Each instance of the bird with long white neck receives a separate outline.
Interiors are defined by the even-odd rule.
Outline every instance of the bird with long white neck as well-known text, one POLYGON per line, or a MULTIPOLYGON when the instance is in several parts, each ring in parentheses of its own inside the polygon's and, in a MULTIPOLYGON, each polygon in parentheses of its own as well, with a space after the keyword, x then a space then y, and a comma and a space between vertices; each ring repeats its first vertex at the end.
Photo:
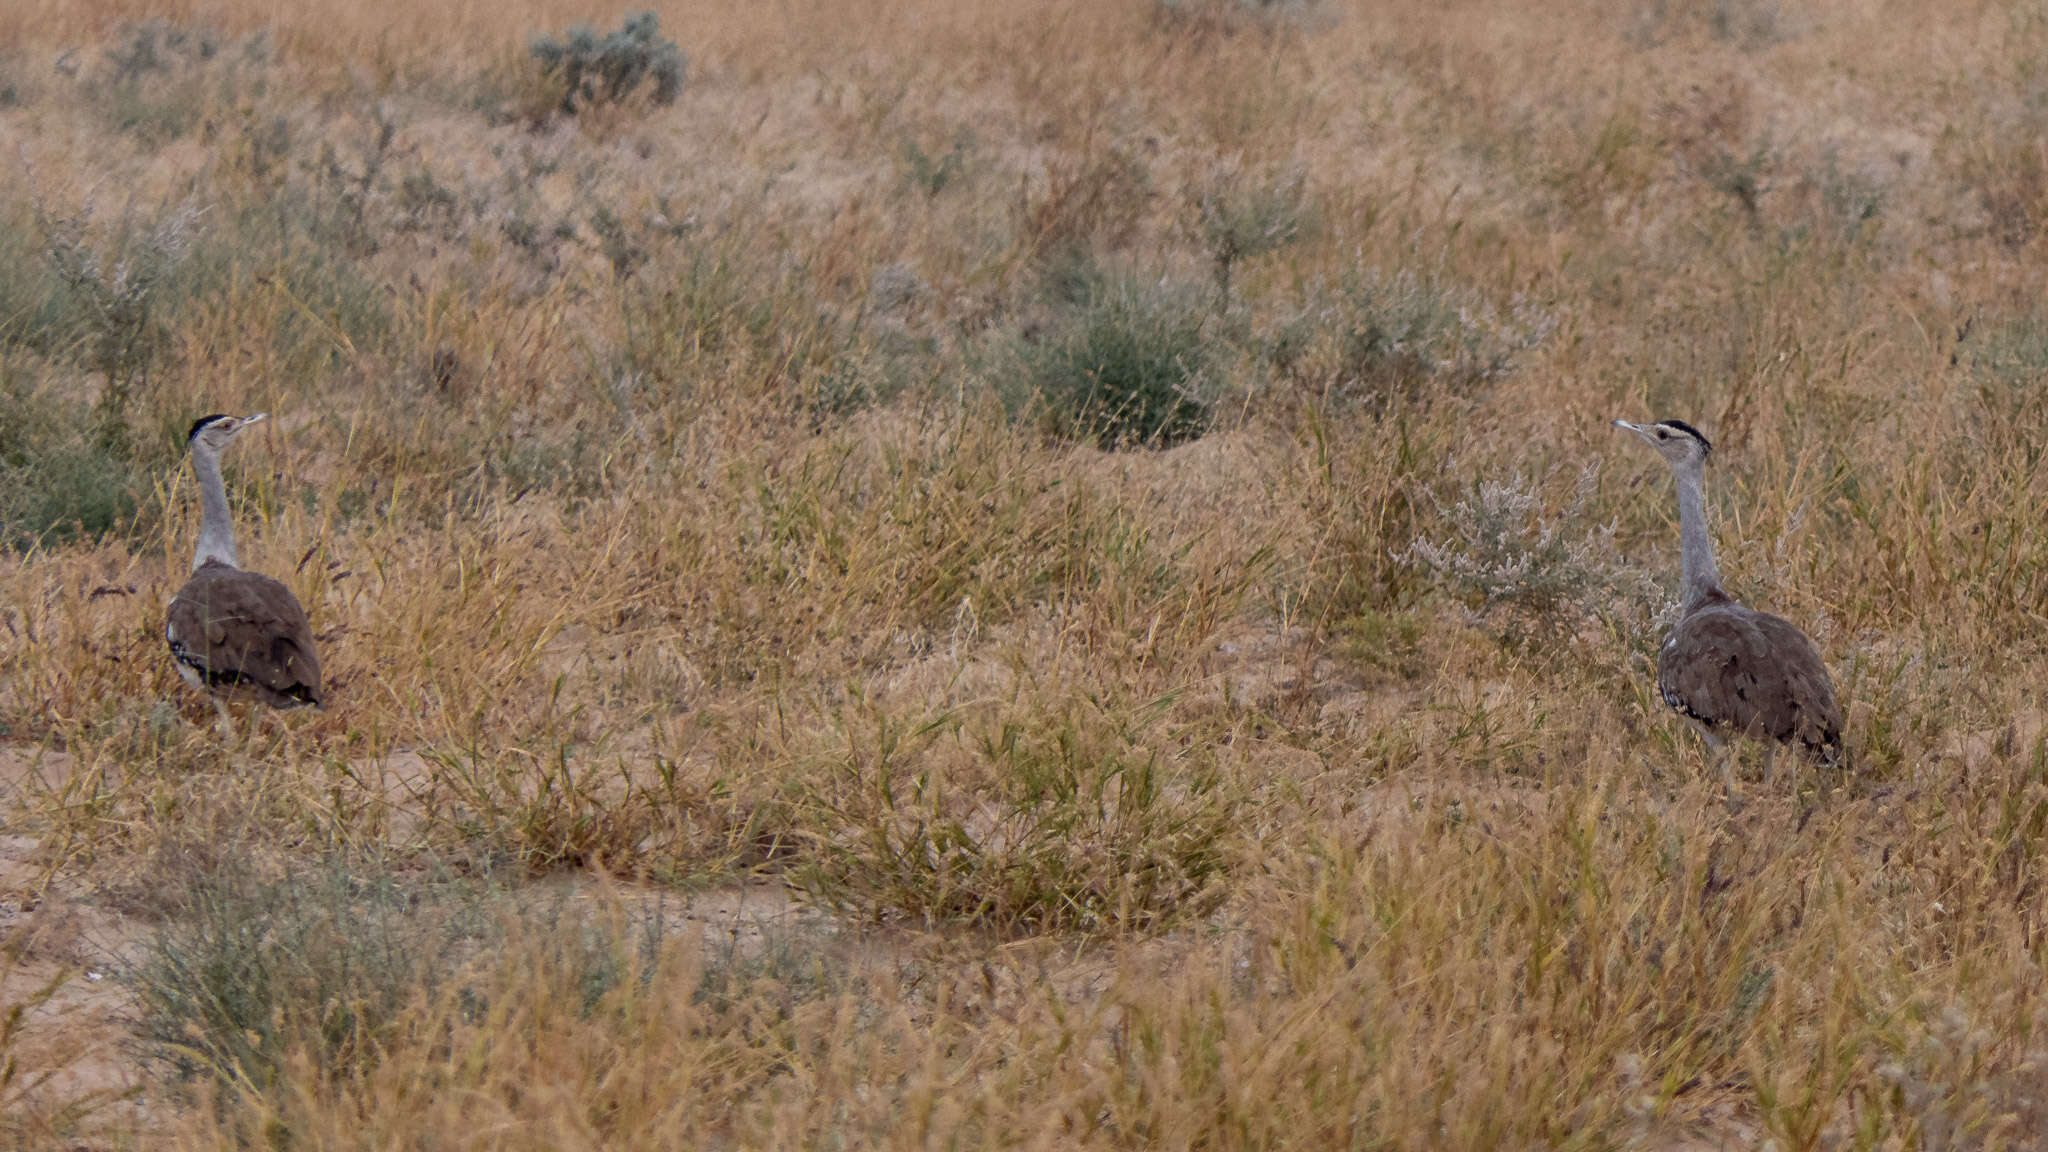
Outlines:
POLYGON ((219 462, 220 452, 246 429, 265 419, 262 413, 244 418, 215 414, 196 420, 188 434, 188 450, 201 495, 202 521, 191 574, 170 605, 164 634, 180 677, 211 696, 225 728, 228 724, 225 701, 251 700, 283 709, 322 704, 321 670, 306 613, 289 589, 275 580, 239 567, 234 531, 219 462))
POLYGON ((1782 744, 1826 763, 1839 761, 1842 719, 1828 671, 1813 641, 1787 620, 1743 606, 1723 591, 1708 529, 1704 497, 1704 467, 1712 449, 1704 434, 1682 421, 1666 420, 1644 425, 1616 419, 1614 425, 1636 433, 1658 451, 1672 469, 1678 492, 1682 588, 1681 617, 1659 651, 1658 683, 1663 702, 1695 724, 1719 762, 1725 788, 1732 797, 1735 787, 1724 737, 1731 733, 1766 740, 1766 786, 1774 783, 1775 752, 1782 744))

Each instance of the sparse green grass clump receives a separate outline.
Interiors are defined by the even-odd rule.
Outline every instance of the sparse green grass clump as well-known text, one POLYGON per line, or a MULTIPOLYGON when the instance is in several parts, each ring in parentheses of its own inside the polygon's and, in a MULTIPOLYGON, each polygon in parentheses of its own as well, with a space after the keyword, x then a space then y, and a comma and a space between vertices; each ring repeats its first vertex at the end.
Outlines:
POLYGON ((446 883, 423 894, 386 871, 354 869, 340 860, 327 860, 306 871, 268 879, 239 864, 186 877, 159 877, 165 883, 185 882, 185 891, 170 902, 173 916, 131 978, 142 1010, 142 1028, 155 1053, 185 1077, 201 1075, 227 1083, 273 1088, 292 1054, 308 1055, 326 1074, 366 1070, 400 1010, 442 980, 497 928, 479 890, 446 883))
POLYGON ((265 80, 272 48, 263 32, 235 40, 224 36, 214 28, 154 19, 123 25, 112 44, 104 50, 88 81, 98 112, 111 127, 153 148, 193 135, 246 100, 261 100, 266 93, 265 80))
POLYGON ((82 1091, 67 1081, 92 1054, 90 1042, 72 1038, 38 1044, 31 1020, 60 1014, 53 1009, 68 984, 82 974, 36 962, 47 941, 39 925, 20 925, 0 949, 0 985, 9 989, 0 1001, 0 1138, 21 1147, 60 1146, 77 1140, 87 1130, 90 1116, 119 1094, 103 1085, 82 1091))
POLYGON ((954 139, 948 147, 939 153, 928 152, 914 139, 905 140, 900 158, 905 182, 928 198, 934 198, 960 180, 972 151, 972 138, 963 134, 954 139))
POLYGON ((0 54, 0 111, 20 107, 32 97, 22 78, 24 69, 20 60, 8 55, 0 54))
POLYGON ((221 40, 212 30, 188 28, 159 19, 128 25, 119 33, 116 43, 104 52, 98 85, 104 114, 118 129, 136 134, 154 144, 182 137, 193 129, 204 111, 204 69, 218 54, 221 40))
POLYGON ((945 716, 912 725, 880 713, 843 717, 845 748, 800 764, 797 816, 820 842, 815 865, 805 869, 808 884, 829 902, 848 911, 904 917, 925 925, 983 925, 1003 931, 1062 929, 1130 931, 1213 907, 1214 887, 1235 848, 1232 831, 1246 801, 1205 754, 1182 758, 1155 743, 1168 700, 1123 715, 1105 714, 1095 702, 1075 700, 959 724, 945 716))

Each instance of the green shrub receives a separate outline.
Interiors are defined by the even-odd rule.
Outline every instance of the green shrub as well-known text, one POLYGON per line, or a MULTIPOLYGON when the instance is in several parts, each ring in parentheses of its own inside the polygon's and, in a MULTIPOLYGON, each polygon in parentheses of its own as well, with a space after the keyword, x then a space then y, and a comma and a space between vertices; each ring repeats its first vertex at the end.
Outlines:
POLYGON ((75 375, 64 372, 38 387, 35 356, 0 357, 0 549, 15 550, 136 531, 148 517, 138 517, 151 490, 151 477, 167 456, 142 446, 111 445, 95 432, 90 402, 76 396, 75 375))
POLYGON ((116 226, 94 222, 90 200, 77 215, 51 215, 38 204, 31 214, 31 240, 22 236, 0 248, 10 270, 0 284, 0 346, 13 346, 89 368, 102 376, 96 421, 101 446, 119 452, 126 448, 129 403, 171 341, 164 320, 171 285, 199 236, 200 209, 190 200, 144 221, 127 212, 116 226))
POLYGON ((0 459, 0 524, 6 525, 0 546, 21 550, 36 544, 103 537, 133 522, 137 509, 141 478, 131 464, 96 444, 87 442, 41 451, 30 457, 0 459))
POLYGON ((1556 323, 1550 314, 1521 299, 1504 315, 1475 293, 1405 269, 1390 276, 1375 271, 1344 284, 1334 303, 1312 320, 1323 332, 1312 350, 1288 348, 1286 374, 1320 389, 1335 406, 1379 413, 1429 398, 1468 398, 1512 370, 1516 356, 1544 341, 1556 323))
POLYGON ((1289 246, 1315 227, 1316 213, 1308 197, 1305 176, 1301 171, 1255 177, 1246 173, 1237 161, 1220 163, 1196 189, 1192 202, 1193 231, 1212 261, 1218 283, 1218 309, 1229 308, 1232 276, 1238 262, 1289 246))
POLYGON ((108 527, 116 505, 96 497, 63 497, 50 476, 66 472, 100 491, 116 467, 165 465, 171 456, 136 433, 160 424, 182 430, 191 413, 163 411, 153 385, 173 355, 207 356, 214 350, 180 343, 172 336, 253 283, 270 286, 291 306, 247 310, 245 322, 263 324, 262 341, 283 378, 303 378, 341 358, 379 351, 392 327, 389 298, 351 254, 367 229, 351 196, 358 186, 324 182, 315 171, 313 179, 284 178, 263 197, 203 203, 197 196, 147 212, 131 205, 114 214, 87 202, 59 214, 33 201, 0 207, 0 353, 31 353, 9 362, 5 405, 15 410, 29 401, 28 372, 51 374, 69 365, 98 377, 96 388, 80 388, 75 377, 35 412, 34 445, 24 443, 25 423, 0 442, 0 468, 18 472, 0 479, 0 499, 8 502, 15 542, 54 526, 83 523, 90 534, 108 527), (32 474, 21 474, 7 452, 39 456, 32 474), (74 446, 69 437, 87 428, 94 444, 74 446), (39 496, 23 486, 42 488, 54 503, 38 511, 39 496))
POLYGON ((631 98, 645 85, 652 84, 651 99, 658 105, 672 104, 680 93, 686 73, 686 58, 674 42, 659 36, 659 17, 650 10, 627 16, 620 31, 602 36, 585 24, 570 27, 558 38, 538 37, 530 44, 530 53, 548 77, 561 87, 560 110, 568 115, 597 104, 620 104, 631 98))
POLYGON ((89 90, 98 113, 117 130, 157 147, 190 134, 223 108, 234 106, 245 94, 263 94, 262 71, 271 56, 268 42, 261 34, 239 42, 224 41, 218 34, 206 28, 189 28, 160 19, 125 25, 102 55, 102 66, 94 73, 89 90))
POLYGON ((962 131, 944 153, 936 155, 928 152, 913 138, 903 141, 901 169, 907 182, 928 199, 934 198, 962 176, 972 144, 971 136, 962 131))
POLYGON ((1177 286, 1143 285, 1128 279, 1106 279, 1079 273, 1059 291, 1082 297, 1055 319, 1050 336, 1020 344, 1020 372, 1004 391, 1012 409, 1036 403, 1056 436, 1094 441, 1106 450, 1167 447, 1200 437, 1210 426, 1217 387, 1218 345, 1205 326, 1207 314, 1193 292, 1177 286))

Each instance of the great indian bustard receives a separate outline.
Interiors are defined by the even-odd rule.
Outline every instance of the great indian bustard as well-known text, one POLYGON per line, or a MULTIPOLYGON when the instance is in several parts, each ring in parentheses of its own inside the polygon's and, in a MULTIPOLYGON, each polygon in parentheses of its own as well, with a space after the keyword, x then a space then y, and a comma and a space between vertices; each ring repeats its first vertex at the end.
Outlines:
POLYGON ((1730 796, 1735 792, 1729 750, 1722 746, 1725 734, 1749 735, 1766 741, 1766 787, 1774 783, 1774 757, 1780 743, 1828 763, 1839 762, 1842 719, 1828 671, 1814 642, 1787 620, 1740 605, 1721 588, 1706 520, 1702 474, 1712 446, 1703 434, 1682 421, 1667 420, 1645 425, 1616 420, 1614 425, 1634 432, 1658 450, 1672 469, 1678 489, 1682 577, 1682 616, 1659 651, 1658 686, 1664 702, 1696 725, 1713 752, 1730 796))
POLYGON ((239 568, 227 499, 219 467, 219 453, 242 431, 266 418, 261 413, 245 418, 210 414, 192 424, 187 447, 202 499, 203 518, 191 575, 171 604, 164 634, 181 678, 211 695, 224 730, 230 728, 225 701, 251 700, 281 708, 321 705, 321 671, 306 614, 292 593, 279 581, 239 568))

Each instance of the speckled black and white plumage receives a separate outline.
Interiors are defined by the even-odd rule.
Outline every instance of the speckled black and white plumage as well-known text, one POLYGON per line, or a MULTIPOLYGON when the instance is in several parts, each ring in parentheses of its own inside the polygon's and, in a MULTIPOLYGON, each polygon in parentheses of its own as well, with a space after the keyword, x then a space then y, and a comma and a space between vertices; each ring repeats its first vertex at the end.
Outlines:
POLYGON ((1749 609, 1718 593, 1685 613, 1658 652, 1658 686, 1665 704, 1715 735, 1743 735, 1784 744, 1824 762, 1835 763, 1840 757, 1842 720, 1830 677, 1818 649, 1804 633, 1783 618, 1749 609))
POLYGON ((195 570, 171 604, 166 623, 166 640, 181 676, 189 683, 220 698, 254 700, 281 709, 321 704, 321 672, 308 619, 292 592, 276 580, 210 560, 195 570))

